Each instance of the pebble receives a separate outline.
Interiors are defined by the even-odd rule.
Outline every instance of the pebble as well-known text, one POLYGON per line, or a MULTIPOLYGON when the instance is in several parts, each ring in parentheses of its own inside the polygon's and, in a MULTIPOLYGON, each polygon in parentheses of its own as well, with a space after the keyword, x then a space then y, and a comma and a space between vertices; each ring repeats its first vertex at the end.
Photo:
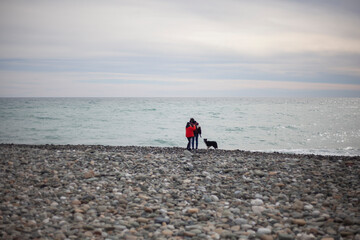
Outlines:
POLYGON ((358 206, 360 205, 360 157, 300 155, 221 150, 211 151, 201 149, 190 152, 181 148, 133 147, 70 145, 24 145, 0 144, 0 239, 196 239, 257 239, 270 240, 274 239, 287 240, 292 239, 307 240, 360 239, 360 215, 358 206))
POLYGON ((80 201, 77 199, 74 200, 70 203, 73 205, 81 205, 81 201, 80 201))
POLYGON ((293 218, 292 223, 295 224, 302 226, 306 225, 306 221, 303 219, 294 219, 293 218))
POLYGON ((265 207, 261 206, 252 206, 252 211, 256 214, 261 214, 264 210, 265 212, 265 207))
POLYGON ((281 240, 294 240, 295 238, 294 236, 286 233, 282 233, 278 234, 278 239, 281 240))
POLYGON ((215 195, 211 195, 210 197, 211 201, 215 202, 219 201, 219 198, 215 195))
POLYGON ((158 217, 154 219, 155 224, 156 223, 163 224, 164 223, 169 224, 170 223, 170 219, 166 217, 165 218, 163 217, 158 217))
POLYGON ((315 240, 316 238, 313 234, 299 233, 296 237, 297 240, 315 240))
POLYGON ((273 240, 274 239, 272 235, 261 235, 260 238, 262 240, 273 240))
POLYGON ((235 224, 242 225, 240 224, 245 224, 249 221, 247 219, 243 218, 237 218, 234 220, 235 224))
POLYGON ((172 236, 173 235, 173 231, 166 229, 167 230, 163 230, 162 233, 164 235, 168 237, 172 236))
POLYGON ((267 228, 260 228, 257 230, 257 234, 258 236, 267 235, 271 234, 271 230, 267 228))
POLYGON ((264 204, 263 200, 259 199, 253 199, 255 200, 251 200, 251 205, 256 206, 260 206, 264 204))
POLYGON ((309 211, 313 209, 314 208, 313 205, 309 204, 310 205, 306 205, 305 204, 304 209, 309 211))
POLYGON ((187 213, 192 214, 199 213, 199 209, 197 208, 189 208, 191 209, 187 209, 187 213))

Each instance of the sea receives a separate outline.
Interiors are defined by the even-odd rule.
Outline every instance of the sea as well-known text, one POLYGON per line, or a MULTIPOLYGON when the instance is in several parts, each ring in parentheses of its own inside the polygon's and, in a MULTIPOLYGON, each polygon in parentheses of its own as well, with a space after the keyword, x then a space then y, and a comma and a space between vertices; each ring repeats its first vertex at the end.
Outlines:
POLYGON ((346 156, 360 156, 360 98, 177 98, 0 98, 0 143, 29 144, 73 144, 123 146, 186 147, 185 127, 190 118, 194 118, 200 125, 202 129, 202 135, 199 139, 199 149, 205 149, 204 138, 217 142, 220 149, 271 152, 279 152, 301 154, 335 155, 346 156))

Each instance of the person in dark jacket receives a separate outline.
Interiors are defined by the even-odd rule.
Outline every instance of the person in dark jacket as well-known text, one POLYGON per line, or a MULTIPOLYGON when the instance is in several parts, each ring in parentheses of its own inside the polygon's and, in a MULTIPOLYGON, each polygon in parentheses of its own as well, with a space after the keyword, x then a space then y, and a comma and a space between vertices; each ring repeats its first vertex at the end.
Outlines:
MULTIPOLYGON (((199 134, 201 138, 201 127, 198 122, 195 121, 195 124, 196 128, 194 132, 194 138, 196 149, 198 149, 198 140, 199 134)), ((194 150, 194 143, 192 146, 194 150)))

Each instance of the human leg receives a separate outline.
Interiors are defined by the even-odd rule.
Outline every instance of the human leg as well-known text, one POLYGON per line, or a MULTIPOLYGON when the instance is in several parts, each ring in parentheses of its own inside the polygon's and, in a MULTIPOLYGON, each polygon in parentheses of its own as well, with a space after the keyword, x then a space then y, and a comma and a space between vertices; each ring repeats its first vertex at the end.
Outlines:
POLYGON ((187 150, 190 150, 191 138, 190 137, 186 138, 188 139, 187 150))
POLYGON ((195 134, 194 138, 195 142, 195 146, 197 150, 198 148, 198 136, 200 135, 196 134, 195 134))

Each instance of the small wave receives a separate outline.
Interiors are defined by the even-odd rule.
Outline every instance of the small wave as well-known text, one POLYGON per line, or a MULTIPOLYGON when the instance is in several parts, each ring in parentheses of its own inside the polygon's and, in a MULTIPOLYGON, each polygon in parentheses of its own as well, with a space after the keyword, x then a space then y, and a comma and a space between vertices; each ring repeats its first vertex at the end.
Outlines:
POLYGON ((269 131, 273 129, 271 127, 263 126, 250 126, 246 128, 253 130, 255 129, 256 130, 269 131))
POLYGON ((236 127, 232 128, 226 128, 225 131, 232 132, 240 132, 244 131, 244 128, 240 127, 236 127))
POLYGON ((59 136, 55 135, 49 135, 45 136, 45 139, 50 140, 58 140, 61 138, 59 136))
MULTIPOLYGON (((177 146, 179 145, 175 142, 170 140, 162 139, 155 139, 153 140, 156 146, 177 146)), ((147 145, 154 145, 153 143, 148 142, 150 143, 146 144, 147 145)))
POLYGON ((153 141, 162 145, 170 145, 171 143, 170 142, 163 139, 156 139, 153 141))
POLYGON ((310 154, 326 156, 360 156, 360 149, 354 149, 350 147, 351 148, 339 149, 282 149, 262 150, 256 150, 253 152, 277 152, 281 153, 298 154, 306 154, 304 155, 310 154))
POLYGON ((45 129, 41 131, 48 132, 56 132, 60 129, 52 128, 50 129, 45 129))
POLYGON ((211 117, 216 119, 220 118, 220 115, 222 115, 218 112, 210 112, 208 113, 210 117, 211 115, 211 117))
POLYGON ((40 120, 59 120, 59 118, 49 117, 44 117, 36 116, 35 119, 40 120))

